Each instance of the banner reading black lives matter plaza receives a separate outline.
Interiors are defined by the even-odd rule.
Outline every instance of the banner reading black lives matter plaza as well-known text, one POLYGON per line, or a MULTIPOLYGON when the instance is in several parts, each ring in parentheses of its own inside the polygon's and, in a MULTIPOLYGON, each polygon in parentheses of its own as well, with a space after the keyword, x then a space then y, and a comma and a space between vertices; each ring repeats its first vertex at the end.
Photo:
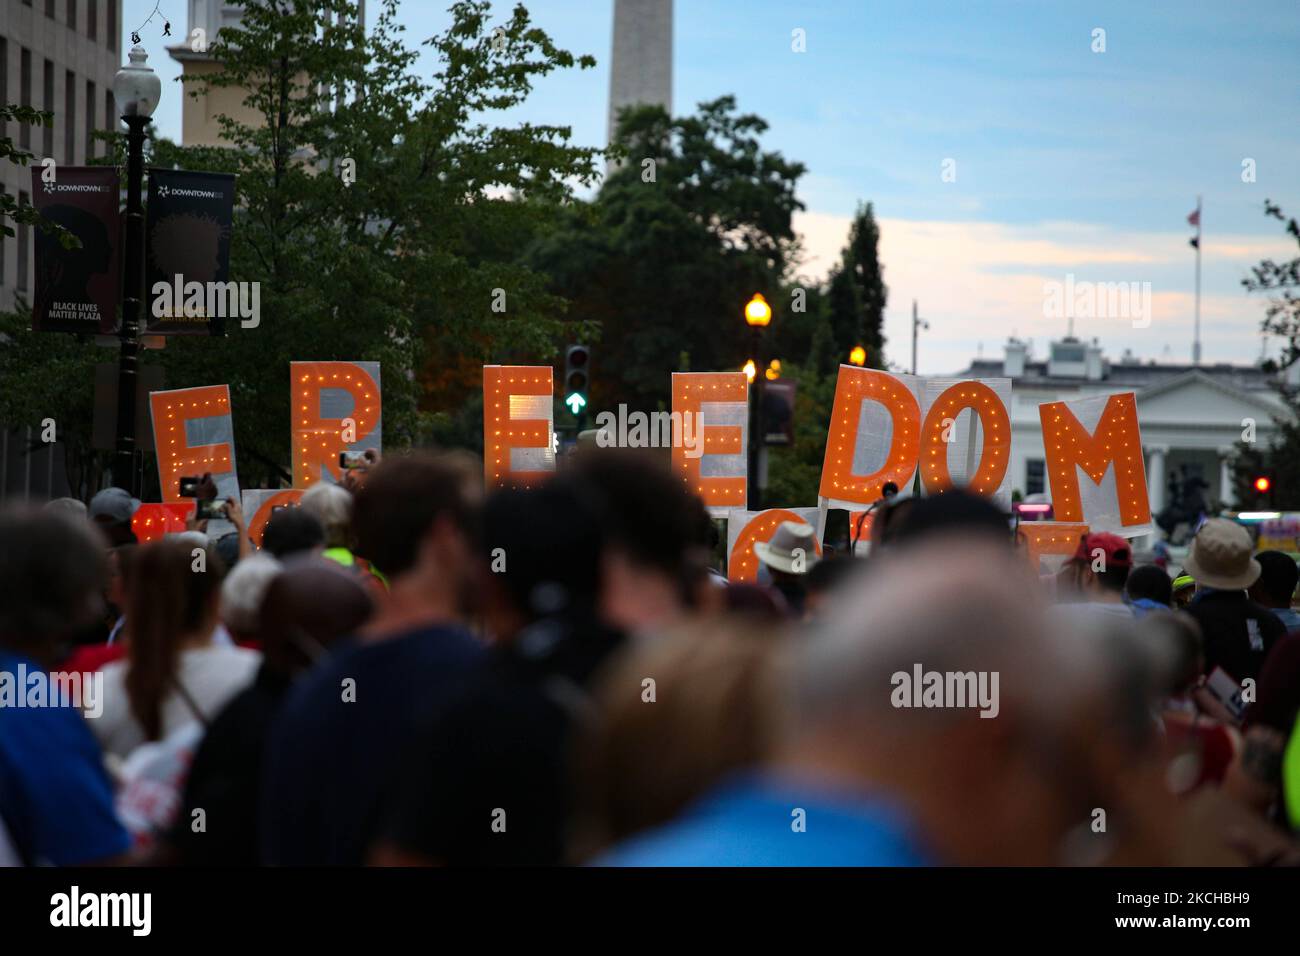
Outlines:
POLYGON ((118 255, 120 228, 118 171, 111 167, 38 167, 32 169, 33 206, 43 217, 65 228, 80 241, 80 248, 64 249, 57 235, 35 229, 35 283, 32 319, 33 331, 45 331, 110 334, 116 331, 121 272, 118 255))
POLYGON ((150 168, 146 228, 146 334, 225 334, 225 318, 238 314, 238 293, 234 284, 228 283, 230 242, 233 220, 235 177, 231 174, 150 168))

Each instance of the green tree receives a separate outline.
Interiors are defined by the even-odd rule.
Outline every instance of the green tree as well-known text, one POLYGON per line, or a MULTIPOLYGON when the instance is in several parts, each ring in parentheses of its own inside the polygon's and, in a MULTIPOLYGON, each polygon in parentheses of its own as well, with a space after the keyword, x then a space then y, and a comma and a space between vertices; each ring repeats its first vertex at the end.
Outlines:
MULTIPOLYGON (((186 85, 190 97, 226 87, 244 90, 248 115, 219 117, 226 146, 190 148, 152 139, 146 159, 150 165, 233 172, 237 177, 236 219, 231 242, 231 280, 260 283, 261 321, 255 329, 228 322, 226 338, 176 337, 147 360, 163 363, 168 387, 229 383, 235 396, 234 419, 241 480, 249 487, 287 477, 289 457, 289 363, 294 360, 379 360, 384 394, 384 443, 393 448, 426 441, 438 424, 450 427, 446 410, 461 410, 477 389, 484 361, 551 360, 567 326, 563 301, 545 288, 548 281, 521 261, 523 244, 559 214, 574 185, 595 177, 600 150, 572 146, 569 127, 503 122, 501 116, 527 98, 535 80, 555 70, 595 64, 556 46, 520 4, 499 18, 486 0, 458 0, 450 5, 451 24, 426 42, 438 63, 430 80, 413 73, 416 52, 404 43, 395 0, 384 0, 369 32, 358 26, 355 5, 345 0, 269 0, 246 6, 240 26, 224 29, 210 49, 221 68, 186 85)), ((18 337, 18 348, 40 354, 29 335, 18 337)), ((123 162, 121 137, 115 140, 115 162, 123 162)))
POLYGON ((631 108, 620 118, 616 140, 623 162, 606 180, 594 202, 572 205, 561 225, 542 234, 529 251, 529 263, 552 276, 552 291, 570 301, 570 317, 600 326, 600 346, 594 351, 592 395, 595 410, 622 401, 644 409, 664 405, 669 397, 670 374, 686 351, 693 368, 711 370, 741 367, 750 347, 742 309, 754 291, 763 293, 773 308, 773 327, 784 323, 791 301, 780 292, 797 245, 790 218, 801 206, 794 189, 805 167, 761 148, 760 137, 768 126, 758 116, 737 113, 733 96, 703 103, 693 116, 672 118, 660 107, 631 108))
POLYGON ((832 330, 838 358, 843 361, 854 346, 861 345, 867 349, 869 367, 883 368, 883 318, 888 295, 878 257, 879 229, 874 218, 873 205, 869 202, 857 209, 839 265, 830 273, 827 292, 832 330))
MULTIPOLYGON (((1256 443, 1238 442, 1232 464, 1234 489, 1239 506, 1246 509, 1300 510, 1300 396, 1294 388, 1280 385, 1279 389, 1288 413, 1276 417, 1278 433, 1268 448, 1262 448, 1256 443), (1271 488, 1262 494, 1254 486, 1254 480, 1262 474, 1270 479, 1271 488)), ((1241 283, 1249 292, 1269 295, 1262 331, 1281 340, 1283 348, 1280 362, 1271 364, 1274 369, 1287 369, 1300 360, 1300 255, 1286 261, 1262 260, 1241 283)), ((1285 224, 1285 231, 1300 247, 1300 227, 1295 219, 1285 217, 1279 206, 1266 199, 1265 215, 1285 224)))
MULTIPOLYGON (((30 205, 23 205, 5 191, 0 190, 0 237, 13 237, 16 233, 11 224, 32 226, 57 236, 63 248, 71 249, 80 247, 80 241, 62 226, 44 218, 30 205)), ((53 113, 13 104, 0 104, 0 130, 7 130, 10 122, 34 126, 49 125, 53 122, 53 113)), ((0 163, 6 162, 25 167, 29 165, 34 156, 31 152, 17 146, 11 136, 0 134, 0 163)))

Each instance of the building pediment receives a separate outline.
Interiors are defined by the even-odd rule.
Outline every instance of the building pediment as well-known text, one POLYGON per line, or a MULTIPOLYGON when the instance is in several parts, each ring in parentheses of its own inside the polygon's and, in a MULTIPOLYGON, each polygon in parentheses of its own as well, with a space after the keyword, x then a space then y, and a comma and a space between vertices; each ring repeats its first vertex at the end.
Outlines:
POLYGON ((1160 423, 1208 426, 1231 425, 1238 427, 1243 419, 1256 419, 1261 427, 1270 427, 1274 417, 1285 413, 1286 408, 1275 394, 1246 391, 1220 381, 1202 371, 1194 370, 1137 392, 1136 397, 1140 420, 1146 425, 1160 423))

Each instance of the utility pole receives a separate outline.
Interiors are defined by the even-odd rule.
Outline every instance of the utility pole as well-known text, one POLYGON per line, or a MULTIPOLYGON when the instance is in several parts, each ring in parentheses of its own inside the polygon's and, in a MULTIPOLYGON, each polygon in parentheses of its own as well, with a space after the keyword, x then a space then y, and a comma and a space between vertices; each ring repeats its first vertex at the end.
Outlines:
POLYGON ((913 375, 917 375, 917 360, 918 330, 922 328, 928 330, 930 327, 928 321, 918 318, 917 303, 914 298, 912 313, 912 354, 911 371, 913 375))

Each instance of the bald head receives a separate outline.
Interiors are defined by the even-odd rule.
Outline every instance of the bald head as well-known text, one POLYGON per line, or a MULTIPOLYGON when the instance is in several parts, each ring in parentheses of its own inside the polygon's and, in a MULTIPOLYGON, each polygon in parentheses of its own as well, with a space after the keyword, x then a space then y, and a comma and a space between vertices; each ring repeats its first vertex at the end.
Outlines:
POLYGON ((1060 862, 1063 846, 1106 790, 1086 747, 1099 687, 1100 645, 1048 615, 1037 580, 999 539, 943 534, 898 546, 871 560, 856 581, 847 581, 838 604, 808 639, 790 646, 787 731, 776 762, 786 773, 885 800, 900 808, 939 862, 959 864, 1016 865, 1060 862))
MULTIPOLYGON (((899 717, 896 674, 941 673, 995 675, 1000 694, 1038 707, 1049 703, 1052 693, 1044 688, 1060 670, 1059 652, 1045 637, 1047 624, 1039 587, 1025 567, 1002 544, 974 537, 930 540, 881 555, 841 589, 839 603, 808 641, 796 646, 792 663, 794 718, 801 730, 822 722, 837 723, 855 715, 874 724, 899 717)), ((934 708, 938 715, 954 716, 952 708, 934 708)), ((903 709, 908 721, 917 716, 903 709)))

